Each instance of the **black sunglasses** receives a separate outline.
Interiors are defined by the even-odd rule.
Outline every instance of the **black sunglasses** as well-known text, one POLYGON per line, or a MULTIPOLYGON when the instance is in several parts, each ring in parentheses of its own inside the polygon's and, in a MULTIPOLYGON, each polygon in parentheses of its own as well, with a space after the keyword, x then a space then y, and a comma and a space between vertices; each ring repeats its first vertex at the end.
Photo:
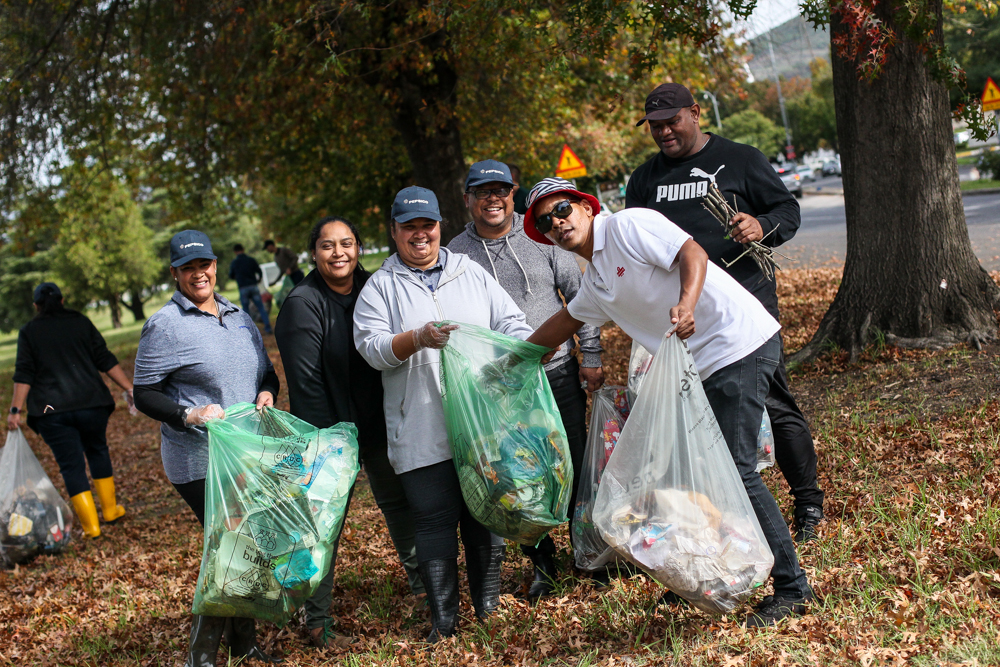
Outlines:
POLYGON ((501 188, 487 189, 474 189, 467 190, 467 192, 473 194, 477 200, 484 200, 495 194, 498 197, 502 199, 507 197, 511 193, 512 189, 511 187, 499 187, 501 188))
POLYGON ((536 216, 535 221, 535 228, 541 234, 546 234, 552 229, 553 223, 553 217, 564 220, 571 215, 573 202, 567 199, 556 204, 549 213, 536 216))

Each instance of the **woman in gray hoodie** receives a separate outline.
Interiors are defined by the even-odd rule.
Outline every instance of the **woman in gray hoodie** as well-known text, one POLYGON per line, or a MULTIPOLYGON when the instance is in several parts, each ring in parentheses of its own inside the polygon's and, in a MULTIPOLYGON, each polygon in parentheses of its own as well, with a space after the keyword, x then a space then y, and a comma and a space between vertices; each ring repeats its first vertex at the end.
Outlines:
POLYGON ((439 375, 440 353, 455 326, 436 326, 445 319, 488 327, 523 340, 533 332, 513 300, 484 269, 464 256, 440 247, 440 212, 433 191, 411 186, 398 193, 392 207, 391 233, 399 251, 387 259, 362 290, 355 307, 354 336, 359 352, 370 365, 382 371, 389 460, 399 476, 414 515, 417 559, 432 611, 433 628, 427 640, 432 642, 455 633, 459 603, 456 530, 460 525, 471 595, 477 617, 486 618, 499 602, 499 576, 504 554, 504 544, 473 518, 464 502, 445 427, 439 375))

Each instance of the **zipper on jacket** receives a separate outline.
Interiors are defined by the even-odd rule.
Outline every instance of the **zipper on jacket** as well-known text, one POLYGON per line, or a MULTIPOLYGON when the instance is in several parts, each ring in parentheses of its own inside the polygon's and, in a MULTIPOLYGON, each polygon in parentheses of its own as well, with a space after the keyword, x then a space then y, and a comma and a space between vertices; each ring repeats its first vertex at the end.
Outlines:
POLYGON ((441 320, 445 320, 446 318, 444 314, 440 303, 438 299, 436 290, 431 292, 441 320))

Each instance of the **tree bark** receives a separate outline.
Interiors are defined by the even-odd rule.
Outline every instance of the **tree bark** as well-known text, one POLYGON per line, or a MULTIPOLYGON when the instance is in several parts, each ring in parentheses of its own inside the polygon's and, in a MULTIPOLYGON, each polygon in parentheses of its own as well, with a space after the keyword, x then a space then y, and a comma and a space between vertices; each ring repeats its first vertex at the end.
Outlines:
POLYGON ((108 298, 112 326, 114 329, 118 329, 122 328, 121 313, 121 309, 119 301, 119 295, 110 295, 108 298))
POLYGON ((126 302, 120 298, 119 302, 127 307, 133 315, 135 322, 141 322, 147 319, 144 313, 144 304, 140 289, 133 288, 129 290, 130 301, 126 302))
MULTIPOLYGON (((394 125, 400 135, 413 169, 412 178, 417 185, 431 189, 437 197, 443 219, 441 243, 445 245, 463 230, 468 214, 463 197, 466 169, 457 115, 455 111, 458 77, 454 67, 443 57, 438 57, 428 72, 404 71, 395 78, 391 85, 396 97, 394 107, 394 125)), ((432 41, 444 41, 446 37, 441 36, 432 41)), ((447 47, 435 44, 434 50, 447 47)))
MULTIPOLYGON (((992 309, 1000 304, 1000 291, 976 258, 970 242, 964 214, 950 120, 949 99, 946 87, 931 77, 923 51, 894 24, 889 2, 876 2, 876 15, 895 30, 898 38, 879 77, 871 83, 859 79, 855 62, 839 57, 835 43, 832 48, 836 114, 842 164, 847 228, 847 252, 842 283, 815 336, 804 348, 791 357, 791 361, 807 361, 833 344, 848 351, 853 363, 866 345, 880 337, 897 346, 940 348, 966 341, 976 344, 997 338, 997 319, 992 309)), ((850 29, 835 16, 831 20, 831 39, 850 29)), ((941 0, 931 0, 931 11, 936 11, 938 27, 934 34, 941 36, 941 0)))

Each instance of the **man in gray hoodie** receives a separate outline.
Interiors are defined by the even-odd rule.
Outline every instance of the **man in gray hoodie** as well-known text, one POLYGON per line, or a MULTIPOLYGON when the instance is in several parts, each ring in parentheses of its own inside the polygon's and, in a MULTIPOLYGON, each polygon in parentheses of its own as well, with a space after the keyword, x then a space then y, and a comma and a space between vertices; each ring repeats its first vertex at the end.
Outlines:
MULTIPOLYGON (((465 201, 473 219, 462 233, 448 244, 449 250, 467 255, 493 275, 526 316, 528 325, 534 328, 562 309, 576 294, 581 282, 581 269, 573 255, 555 246, 543 246, 530 240, 523 231, 523 216, 513 211, 517 186, 507 165, 492 159, 475 163, 467 175, 465 201)), ((559 409, 567 436, 574 470, 571 516, 575 507, 579 473, 582 468, 586 446, 586 395, 582 388, 595 392, 604 383, 599 327, 583 325, 577 333, 580 343, 581 363, 569 353, 576 343, 570 338, 544 367, 559 409)), ((538 546, 521 548, 532 560, 536 572, 527 597, 533 601, 552 593, 556 571, 554 560, 555 545, 548 534, 538 546)))

